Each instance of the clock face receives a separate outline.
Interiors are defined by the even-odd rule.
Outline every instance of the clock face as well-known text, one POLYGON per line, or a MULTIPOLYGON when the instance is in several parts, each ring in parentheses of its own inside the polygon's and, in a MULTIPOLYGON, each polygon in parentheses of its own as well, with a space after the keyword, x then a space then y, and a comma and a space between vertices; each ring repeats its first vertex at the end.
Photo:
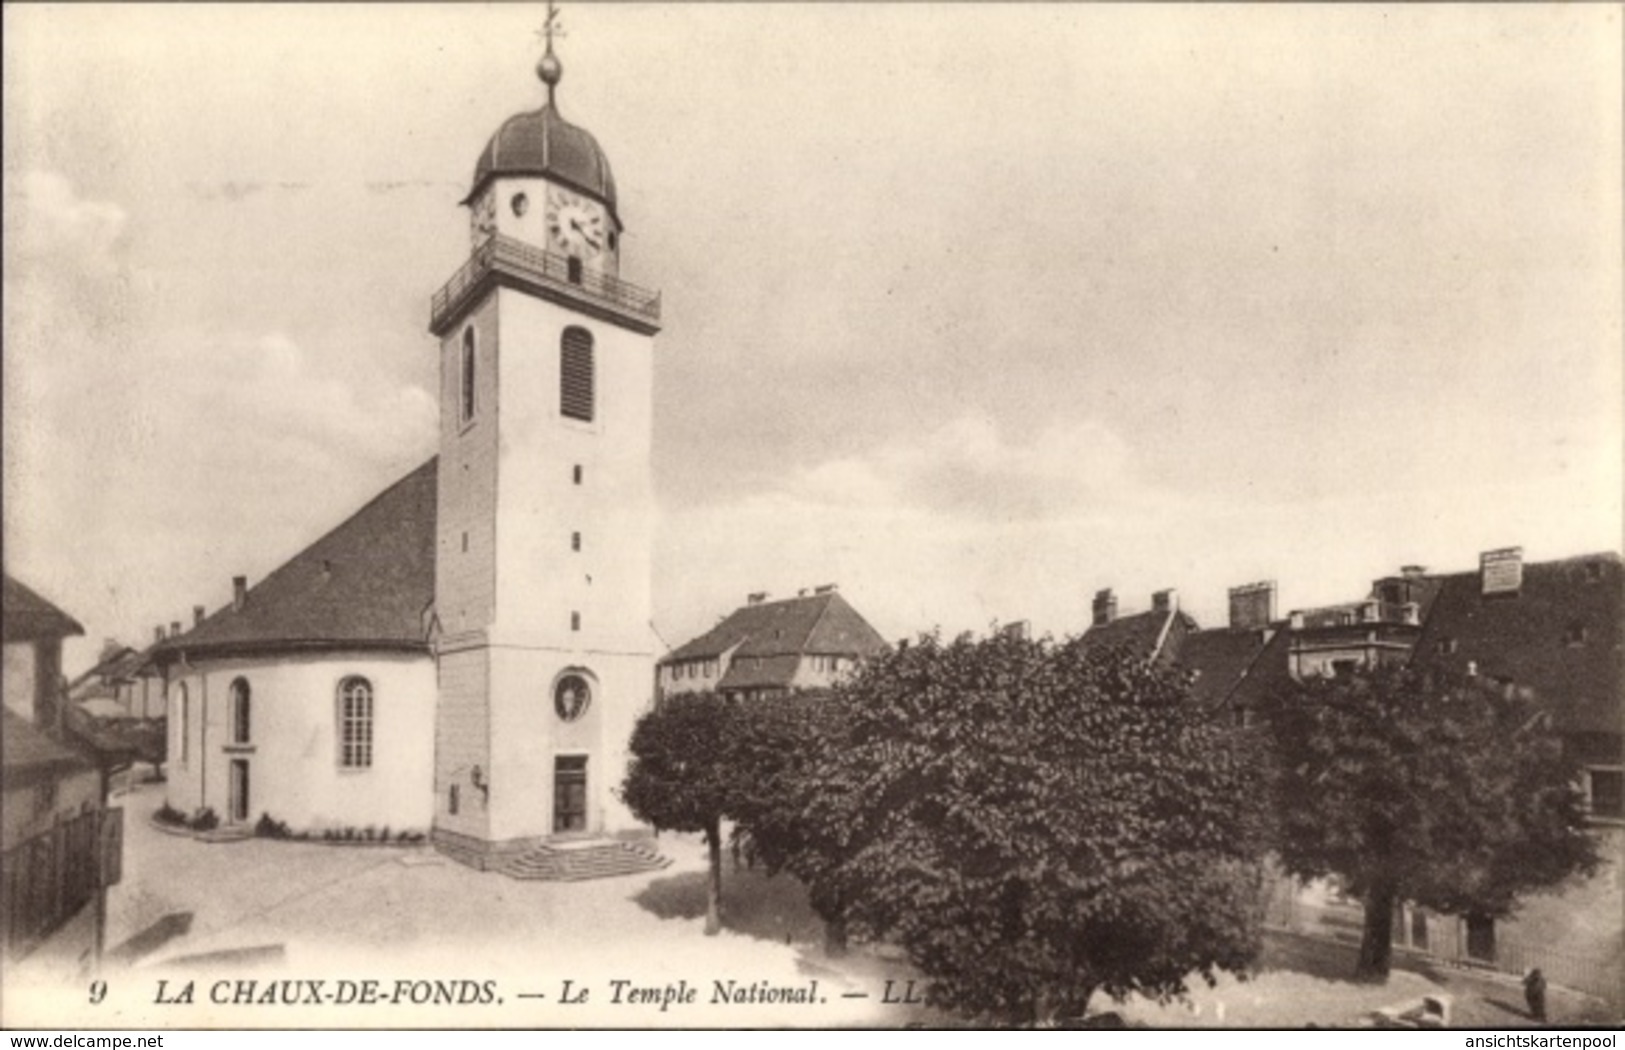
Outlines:
POLYGON ((488 192, 475 201, 471 208, 471 237, 476 247, 482 244, 496 232, 495 200, 492 194, 488 192))
POLYGON ((559 188, 550 188, 547 197, 547 214, 546 225, 550 246, 564 254, 581 258, 593 258, 603 250, 607 242, 607 231, 602 208, 594 201, 559 188))

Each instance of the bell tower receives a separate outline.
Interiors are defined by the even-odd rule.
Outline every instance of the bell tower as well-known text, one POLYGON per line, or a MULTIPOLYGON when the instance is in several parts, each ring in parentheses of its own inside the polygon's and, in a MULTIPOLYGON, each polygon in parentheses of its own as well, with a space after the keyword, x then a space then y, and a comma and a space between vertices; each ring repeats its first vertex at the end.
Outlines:
POLYGON ((502 123, 477 160, 469 196, 471 254, 431 301, 430 331, 440 340, 440 424, 434 621, 438 667, 434 840, 447 853, 483 867, 497 854, 556 839, 597 835, 636 826, 612 792, 624 775, 630 729, 651 698, 654 656, 650 623, 652 352, 661 314, 658 294, 619 280, 622 227, 611 165, 592 135, 561 117, 557 96, 563 70, 552 48, 557 15, 549 6, 546 52, 536 67, 547 101, 502 123))

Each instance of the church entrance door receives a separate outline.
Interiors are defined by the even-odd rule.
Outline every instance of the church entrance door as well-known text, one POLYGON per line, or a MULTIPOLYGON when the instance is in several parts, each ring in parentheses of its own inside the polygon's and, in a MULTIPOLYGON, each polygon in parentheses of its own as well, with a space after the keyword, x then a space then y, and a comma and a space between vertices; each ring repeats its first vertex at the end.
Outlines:
POLYGON ((555 833, 582 831, 586 830, 586 774, 587 756, 555 756, 554 779, 554 814, 553 829, 555 833))
POLYGON ((229 818, 232 822, 245 822, 248 818, 250 807, 249 778, 249 762, 245 759, 232 759, 230 769, 229 818))

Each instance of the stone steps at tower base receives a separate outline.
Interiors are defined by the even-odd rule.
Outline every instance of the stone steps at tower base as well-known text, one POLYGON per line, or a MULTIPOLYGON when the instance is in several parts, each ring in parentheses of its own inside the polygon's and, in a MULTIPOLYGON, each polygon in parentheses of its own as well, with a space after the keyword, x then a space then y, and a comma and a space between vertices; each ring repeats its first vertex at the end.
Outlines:
POLYGON ((572 843, 567 849, 541 845, 517 854, 490 858, 487 867, 519 880, 559 881, 582 881, 639 874, 663 869, 671 864, 671 860, 641 844, 606 839, 600 843, 586 844, 572 843))

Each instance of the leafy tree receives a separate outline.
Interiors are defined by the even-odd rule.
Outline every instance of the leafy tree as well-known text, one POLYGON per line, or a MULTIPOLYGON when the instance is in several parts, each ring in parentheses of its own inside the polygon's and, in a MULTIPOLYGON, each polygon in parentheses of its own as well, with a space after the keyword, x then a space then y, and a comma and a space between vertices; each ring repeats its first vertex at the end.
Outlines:
POLYGON ((1307 679, 1269 698, 1263 711, 1277 758, 1275 783, 1282 864, 1304 879, 1338 875, 1366 905, 1357 977, 1386 979, 1391 963, 1392 915, 1402 899, 1448 914, 1506 917, 1521 896, 1577 872, 1593 872, 1598 862, 1594 844, 1584 829, 1583 801, 1557 738, 1529 695, 1436 669, 1388 665, 1349 676, 1307 679))
POLYGON ((1000 635, 945 644, 932 635, 870 662, 815 712, 805 746, 779 768, 773 803, 743 816, 759 854, 801 876, 821 914, 901 944, 932 982, 931 996, 940 1004, 1004 1020, 1034 1022, 1082 1012, 1097 989, 1119 997, 1135 991, 1163 999, 1182 993, 1193 970, 1211 981, 1216 969, 1240 970, 1257 954, 1260 834, 1256 769, 1245 737, 1211 720, 1188 701, 1181 676, 1127 656, 1000 635))
POLYGON ((831 791, 826 778, 837 772, 825 759, 841 747, 847 696, 826 691, 805 691, 740 708, 730 757, 737 782, 746 787, 734 801, 734 843, 752 863, 762 863, 770 875, 787 870, 808 886, 810 907, 826 922, 826 951, 837 955, 846 949, 845 911, 839 875, 848 821, 844 811, 831 805, 839 793, 831 791))
POLYGON ((736 794, 737 783, 728 756, 735 705, 712 691, 668 696, 638 720, 631 737, 629 767, 620 794, 636 817, 660 830, 704 833, 710 857, 705 933, 712 936, 721 930, 722 900, 721 825, 736 794))

